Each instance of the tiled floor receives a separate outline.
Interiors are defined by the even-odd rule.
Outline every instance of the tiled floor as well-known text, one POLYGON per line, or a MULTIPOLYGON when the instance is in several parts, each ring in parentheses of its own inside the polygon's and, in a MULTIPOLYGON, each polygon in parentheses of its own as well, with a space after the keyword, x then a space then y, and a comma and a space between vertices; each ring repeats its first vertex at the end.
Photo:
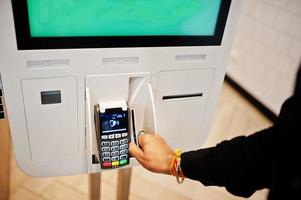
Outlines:
MULTIPOLYGON (((204 199, 208 200, 233 199, 243 199, 229 194, 224 188, 212 187, 205 187, 201 184, 195 181, 187 180, 181 185, 177 184, 174 177, 163 175, 154 174, 147 171, 140 167, 133 168, 131 181, 130 200, 189 200, 204 199)), ((228 84, 224 84, 219 104, 215 114, 214 122, 212 127, 210 136, 204 146, 211 146, 224 139, 228 139, 243 134, 247 135, 261 129, 268 127, 271 123, 264 117, 251 105, 234 90, 228 84)), ((88 175, 81 175, 64 177, 46 178, 38 178, 30 177, 21 172, 16 166, 14 158, 12 158, 11 169, 11 183, 10 188, 11 200, 58 200, 62 199, 66 200, 70 199, 75 200, 88 199, 88 175)), ((111 200, 116 199, 117 171, 111 171, 102 173, 102 199, 107 200, 111 200)), ((262 200, 266 198, 267 190, 263 190, 255 193, 250 199, 257 200, 262 200)))

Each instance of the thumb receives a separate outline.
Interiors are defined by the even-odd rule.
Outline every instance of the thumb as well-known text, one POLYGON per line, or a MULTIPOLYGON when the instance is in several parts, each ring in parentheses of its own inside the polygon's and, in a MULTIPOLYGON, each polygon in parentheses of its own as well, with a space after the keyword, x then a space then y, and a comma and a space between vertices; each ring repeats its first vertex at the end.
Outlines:
POLYGON ((129 146, 129 150, 130 154, 136 158, 139 162, 142 162, 144 154, 144 152, 135 144, 131 142, 129 146))

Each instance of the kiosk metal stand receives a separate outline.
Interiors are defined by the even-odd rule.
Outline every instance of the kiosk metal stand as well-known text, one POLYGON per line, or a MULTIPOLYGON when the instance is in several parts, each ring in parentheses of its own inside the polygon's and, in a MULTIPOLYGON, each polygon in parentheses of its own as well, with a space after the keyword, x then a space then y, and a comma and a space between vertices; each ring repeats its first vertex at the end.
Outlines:
MULTIPOLYGON (((132 170, 131 168, 127 168, 123 169, 120 169, 118 172, 118 177, 117 192, 117 196, 116 200, 128 200, 129 198, 130 186, 132 170)), ((89 174, 89 200, 100 200, 101 198, 101 173, 96 173, 92 174, 89 174)))
POLYGON ((129 199, 130 185, 131 180, 132 168, 127 168, 119 170, 118 175, 117 195, 117 196, 116 200, 127 200, 129 199))
POLYGON ((89 174, 89 200, 100 200, 101 198, 101 173, 97 173, 93 174, 89 174))

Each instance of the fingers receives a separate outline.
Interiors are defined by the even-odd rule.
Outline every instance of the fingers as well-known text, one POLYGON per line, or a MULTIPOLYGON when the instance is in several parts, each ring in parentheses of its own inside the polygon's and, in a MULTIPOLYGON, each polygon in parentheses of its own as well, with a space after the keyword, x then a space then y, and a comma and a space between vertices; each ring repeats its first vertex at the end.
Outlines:
POLYGON ((135 157, 140 163, 143 161, 143 152, 138 146, 133 143, 130 143, 129 147, 129 151, 131 155, 135 157))
POLYGON ((162 143, 166 143, 164 139, 158 134, 155 134, 146 133, 139 135, 138 139, 140 148, 144 151, 145 149, 146 148, 159 142, 162 144, 162 143))
POLYGON ((145 134, 140 134, 138 138, 139 144, 142 149, 143 149, 143 148, 145 144, 145 134))

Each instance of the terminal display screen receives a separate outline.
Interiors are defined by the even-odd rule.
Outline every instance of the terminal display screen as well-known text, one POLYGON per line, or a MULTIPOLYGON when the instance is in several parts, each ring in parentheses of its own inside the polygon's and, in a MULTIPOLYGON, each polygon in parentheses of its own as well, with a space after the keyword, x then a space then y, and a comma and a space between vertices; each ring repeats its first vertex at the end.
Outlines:
POLYGON ((30 29, 30 33, 32 37, 46 37, 79 36, 144 36, 183 35, 210 36, 214 35, 218 15, 222 0, 129 0, 27 0, 30 29))
POLYGON ((231 4, 231 0, 123 0, 12 0, 14 18, 17 44, 18 50, 37 49, 101 48, 130 47, 157 47, 190 46, 205 46, 220 45, 222 41, 223 35, 231 4))
POLYGON ((127 132, 128 126, 128 115, 127 111, 118 111, 120 112, 110 113, 100 113, 100 117, 101 121, 100 120, 101 125, 102 129, 101 127, 102 134, 110 134, 118 132, 127 132))

